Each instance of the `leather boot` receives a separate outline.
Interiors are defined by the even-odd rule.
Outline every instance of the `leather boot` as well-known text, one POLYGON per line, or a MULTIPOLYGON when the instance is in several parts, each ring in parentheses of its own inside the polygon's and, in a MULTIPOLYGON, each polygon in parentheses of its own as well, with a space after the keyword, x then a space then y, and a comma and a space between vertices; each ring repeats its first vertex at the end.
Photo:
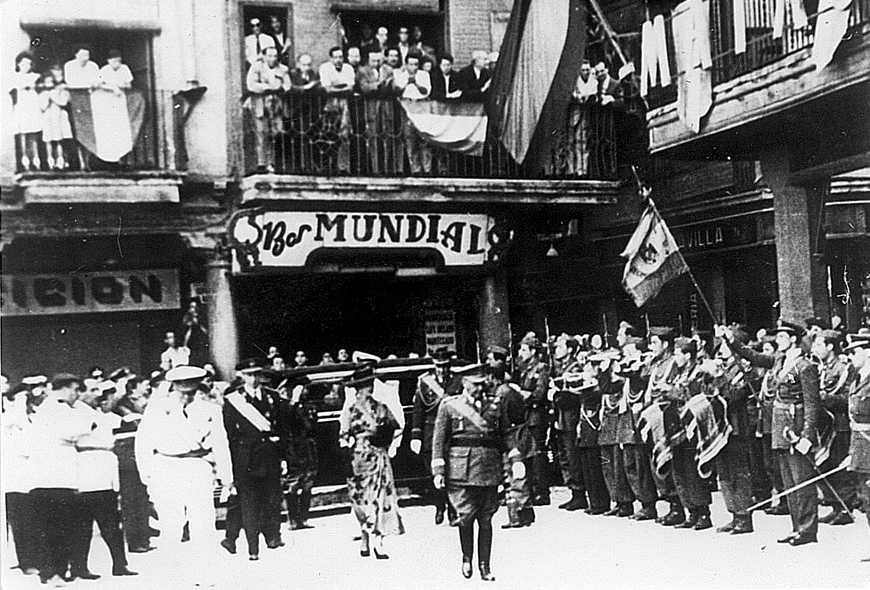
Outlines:
POLYGON ((693 528, 693 529, 699 531, 708 529, 713 527, 711 520, 709 513, 709 510, 706 510, 700 514, 693 528))
POLYGON ((751 533, 755 531, 754 530, 751 513, 744 515, 734 515, 733 527, 730 533, 731 535, 751 533))
POLYGON ((605 516, 615 516, 619 513, 620 507, 621 506, 617 505, 612 508, 607 510, 602 514, 605 516))
POLYGON ((618 508, 617 517, 630 517, 634 514, 633 504, 628 502, 624 503, 621 503, 618 508))
POLYGON ((643 504, 642 510, 635 515, 635 520, 640 521, 655 520, 657 517, 657 513, 656 508, 654 502, 643 504))
POLYGON ((689 518, 685 520, 681 523, 674 525, 674 528, 679 529, 689 529, 694 528, 698 521, 700 516, 697 512, 690 509, 689 512, 689 518))
POLYGON ((839 512, 837 509, 832 509, 831 512, 825 515, 818 518, 818 523, 828 524, 838 516, 839 512))
POLYGON ((685 521, 685 511, 680 501, 678 500, 671 500, 669 512, 661 519, 661 524, 665 526, 673 526, 681 523, 685 521))
POLYGON ((842 510, 837 513, 837 515, 828 523, 835 526, 842 525, 853 524, 854 520, 850 513, 846 511, 842 510))
POLYGON ((734 530, 736 521, 737 521, 738 517, 737 515, 734 515, 732 520, 728 523, 717 528, 716 531, 718 533, 730 533, 734 530))
POLYGON ((570 501, 560 506, 562 508, 568 511, 574 511, 582 509, 588 508, 588 504, 586 499, 585 494, 578 491, 572 491, 572 497, 570 501))

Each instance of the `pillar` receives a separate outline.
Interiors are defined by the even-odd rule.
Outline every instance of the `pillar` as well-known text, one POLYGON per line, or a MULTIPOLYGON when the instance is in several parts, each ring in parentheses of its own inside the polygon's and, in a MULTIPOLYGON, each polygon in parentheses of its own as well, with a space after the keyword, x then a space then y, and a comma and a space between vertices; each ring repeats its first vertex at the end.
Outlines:
POLYGON ((802 324, 807 318, 817 316, 827 319, 830 313, 827 292, 826 269, 821 256, 813 256, 818 248, 820 207, 822 200, 822 188, 818 186, 797 186, 789 183, 789 162, 787 148, 774 148, 761 155, 762 171, 765 179, 773 194, 776 251, 780 313, 780 319, 802 324))
POLYGON ((214 255, 207 261, 206 276, 206 285, 210 298, 208 305, 208 323, 210 354, 219 373, 225 380, 232 376, 238 361, 238 344, 237 327, 232 293, 230 283, 230 263, 222 256, 214 255))
POLYGON ((479 301, 479 321, 480 347, 485 350, 492 345, 510 347, 510 340, 509 317, 507 282, 504 270, 498 269, 486 275, 481 286, 479 301))

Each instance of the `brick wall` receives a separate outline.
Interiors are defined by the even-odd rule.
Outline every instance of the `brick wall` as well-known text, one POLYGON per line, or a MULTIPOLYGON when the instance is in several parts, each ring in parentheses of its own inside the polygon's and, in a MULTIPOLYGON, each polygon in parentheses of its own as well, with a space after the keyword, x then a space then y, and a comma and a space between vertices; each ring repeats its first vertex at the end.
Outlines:
POLYGON ((455 58, 458 65, 466 65, 470 60, 470 55, 473 50, 478 49, 489 51, 498 51, 499 47, 493 47, 491 37, 491 15, 496 12, 509 13, 513 4, 512 0, 454 0, 449 2, 447 15, 448 19, 447 28, 448 45, 455 58))

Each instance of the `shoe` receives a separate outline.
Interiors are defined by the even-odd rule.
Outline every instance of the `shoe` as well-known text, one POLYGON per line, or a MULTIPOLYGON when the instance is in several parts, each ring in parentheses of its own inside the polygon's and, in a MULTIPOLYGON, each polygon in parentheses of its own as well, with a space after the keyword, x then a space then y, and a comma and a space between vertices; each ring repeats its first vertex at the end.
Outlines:
POLYGON ((233 541, 226 538, 220 541, 220 546, 224 548, 228 552, 231 554, 237 554, 236 543, 233 541))
POLYGON ((48 579, 42 581, 43 584, 47 584, 55 588, 61 588, 66 587, 66 581, 59 575, 55 574, 55 575, 48 579))
POLYGON ((693 529, 697 531, 709 529, 713 526, 709 515, 703 513, 698 519, 693 529))
POLYGON ((27 576, 37 575, 40 571, 36 568, 32 567, 22 568, 22 573, 27 576))
POLYGON ((83 572, 72 573, 70 577, 71 580, 79 579, 84 580, 96 580, 101 578, 101 575, 96 574, 87 570, 83 572))
POLYGON ((777 538, 777 543, 783 544, 788 543, 790 543, 792 539, 798 536, 798 533, 793 532, 791 533, 785 537, 778 539, 777 538))
POLYGON ((268 549, 276 549, 282 547, 283 547, 287 544, 284 541, 280 539, 276 542, 267 543, 266 545, 268 549))
POLYGON ((522 528, 525 526, 529 526, 519 522, 508 522, 506 523, 501 525, 502 530, 503 529, 507 529, 522 528))
POLYGON ((125 566, 120 568, 113 568, 112 573, 113 576, 134 576, 138 575, 138 572, 132 571, 125 566))
POLYGON ((672 527, 678 529, 690 529, 694 528, 698 521, 700 517, 698 514, 690 512, 690 516, 682 522, 677 524, 672 527))
POLYGON ((839 511, 835 509, 829 513, 823 516, 819 517, 818 522, 824 524, 828 524, 832 521, 839 515, 839 511))
POLYGON ((674 526, 683 523, 686 519, 685 512, 682 505, 671 504, 671 510, 662 519, 661 524, 665 526, 674 526))
POLYGON ((155 550, 156 548, 150 545, 142 545, 144 546, 133 547, 128 549, 128 553, 146 553, 155 550))
POLYGON ((627 503, 619 506, 617 514, 618 517, 631 517, 634 513, 633 504, 627 503))
POLYGON ((732 523, 733 526, 730 534, 734 535, 750 533, 754 532, 754 529, 751 515, 739 516, 735 515, 734 519, 732 523))
POLYGON ((614 507, 614 508, 607 510, 606 509, 603 513, 604 516, 616 516, 619 514, 620 508, 618 507, 614 507))
POLYGON ((788 544, 792 546, 799 546, 811 543, 816 543, 818 539, 814 536, 801 534, 797 534, 788 541, 788 544))
POLYGON ((435 516, 435 524, 438 525, 442 524, 444 521, 445 516, 445 512, 443 508, 438 508, 440 509, 436 509, 435 516))
POLYGON ((490 568, 488 563, 484 562, 479 562, 479 569, 481 580, 486 581, 495 581, 495 576, 491 573, 490 568))
POLYGON ((837 526, 846 525, 854 523, 854 519, 849 512, 841 511, 829 522, 830 525, 837 526))
POLYGON ((728 523, 717 528, 716 531, 718 533, 730 533, 734 530, 735 526, 735 521, 733 520, 728 523))
POLYGON ((385 553, 381 553, 375 548, 373 551, 376 558, 376 559, 381 560, 385 560, 389 559, 389 555, 385 553))
POLYGON ((551 501, 549 495, 544 496, 538 496, 534 498, 533 502, 533 506, 543 506, 550 505, 551 501))
POLYGON ((657 518, 657 514, 656 510, 654 506, 650 507, 644 507, 640 512, 635 515, 634 520, 639 521, 643 521, 654 520, 657 518))
POLYGON ((258 554, 250 554, 248 560, 251 561, 258 561, 259 559, 259 558, 258 554))
POLYGON ((462 574, 464 578, 469 579, 473 576, 473 570, 472 563, 470 559, 463 558, 461 569, 462 574))
POLYGON ((567 511, 575 511, 583 509, 588 509, 588 503, 585 497, 579 494, 569 502, 564 508, 567 511))

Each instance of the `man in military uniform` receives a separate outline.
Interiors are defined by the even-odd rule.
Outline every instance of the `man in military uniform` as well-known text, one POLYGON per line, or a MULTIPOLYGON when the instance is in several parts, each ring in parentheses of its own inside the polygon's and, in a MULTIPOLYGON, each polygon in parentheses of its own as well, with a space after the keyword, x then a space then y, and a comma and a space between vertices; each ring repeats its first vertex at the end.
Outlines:
MULTIPOLYGON (((834 417, 834 437, 831 445, 829 458, 818 468, 822 472, 826 472, 838 466, 848 454, 850 435, 848 412, 848 393, 852 378, 850 366, 841 356, 842 335, 839 331, 826 329, 815 335, 812 347, 813 354, 819 360, 820 380, 820 395, 822 407, 834 417)), ((853 477, 849 473, 840 472, 832 475, 818 485, 825 503, 833 508, 828 515, 819 518, 819 522, 834 525, 844 525, 854 522, 850 512, 857 496, 853 477)))
POLYGON ((580 400, 576 393, 567 391, 565 381, 580 373, 581 368, 575 357, 579 342, 563 333, 556 340, 551 378, 550 396, 556 412, 553 435, 557 437, 558 456, 564 484, 571 490, 571 498, 559 506, 560 509, 572 511, 588 508, 589 504, 586 497, 586 491, 577 448, 577 426, 579 422, 580 400))
POLYGON ((510 377, 505 370, 508 350, 498 345, 490 347, 487 355, 488 375, 488 389, 491 395, 497 399, 502 411, 502 425, 505 432, 504 449, 516 449, 517 453, 513 457, 507 452, 503 453, 503 471, 506 490, 505 494, 508 513, 508 522, 502 525, 502 529, 522 528, 530 525, 536 520, 531 495, 531 482, 526 474, 531 472, 532 462, 536 452, 536 445, 531 432, 526 425, 526 405, 517 385, 509 383, 510 377), (516 460, 525 462, 523 477, 515 477, 512 466, 516 460))
MULTIPOLYGON (((772 370, 775 393, 772 417, 772 444, 785 488, 790 488, 803 482, 816 474, 812 452, 817 440, 817 418, 820 405, 819 390, 819 372, 806 356, 800 346, 804 333, 803 328, 783 320, 776 331, 777 354, 771 355, 762 354, 736 342, 732 330, 725 327, 717 326, 717 336, 724 337, 736 354, 747 359, 754 365, 763 366, 772 370)), ((818 516, 818 503, 816 486, 807 486, 790 494, 788 503, 794 532, 778 541, 795 546, 817 542, 818 516)))
MULTIPOLYGON (((849 390, 849 413, 851 434, 850 449, 851 460, 849 468, 856 481, 863 511, 870 525, 870 334, 856 334, 851 336, 851 342, 844 348, 844 352, 848 353, 856 374, 849 390)), ((870 562, 870 555, 861 561, 870 562)))
MULTIPOLYGON (((249 561, 259 560, 259 538, 261 531, 269 549, 283 546, 280 534, 280 514, 282 494, 280 477, 287 467, 285 462, 288 429, 287 406, 276 391, 261 384, 263 368, 257 359, 248 359, 237 365, 237 373, 241 379, 241 384, 224 395, 223 416, 233 463, 234 485, 238 494, 242 521, 248 544, 249 561)), ((224 547, 233 554, 236 547, 224 547)), ((229 544, 226 538, 221 544, 229 544)))
MULTIPOLYGON (((451 373, 451 365, 452 353, 445 347, 441 347, 433 352, 434 368, 419 377, 415 394, 410 447, 413 453, 420 455, 426 468, 430 470, 432 454, 432 439, 438 407, 443 399, 461 393, 462 388, 461 379, 451 373)), ((436 509, 435 516, 435 524, 441 524, 444 520, 445 507, 452 512, 452 508, 448 504, 445 490, 434 490, 433 501, 436 509)))
POLYGON ((588 361, 583 367, 582 372, 574 375, 564 383, 566 393, 577 397, 579 402, 578 420, 575 430, 577 459, 588 498, 588 507, 585 512, 594 515, 603 514, 610 509, 610 497, 603 476, 598 438, 600 423, 601 392, 597 376, 597 367, 588 361))
POLYGON ((307 522, 312 496, 312 491, 318 470, 318 457, 316 435, 318 416, 317 408, 309 401, 307 388, 302 385, 297 385, 292 389, 288 417, 287 465, 285 495, 287 506, 290 529, 294 530, 314 528, 307 522))
MULTIPOLYGON (((432 467, 435 487, 439 489, 446 487, 450 502, 458 513, 452 524, 458 526, 462 553, 462 573, 465 578, 471 578, 474 540, 474 521, 478 524, 478 557, 480 576, 485 581, 495 580, 490 569, 490 561, 492 538, 492 517, 498 509, 498 486, 502 478, 502 452, 505 433, 502 423, 502 412, 498 400, 486 394, 487 379, 482 367, 477 366, 463 374, 463 394, 444 400, 439 407, 434 430, 432 467)), ((512 470, 515 478, 524 478, 525 467, 521 460, 514 459, 512 470)), ((519 451, 509 449, 509 457, 519 457, 519 451)))
POLYGON ((532 484, 534 505, 550 505, 547 445, 547 437, 549 426, 549 403, 547 397, 549 386, 549 367, 541 358, 541 342, 533 332, 528 332, 520 342, 516 364, 517 373, 514 377, 514 383, 519 387, 527 405, 527 424, 533 435, 536 445, 536 453, 533 460, 532 484))
POLYGON ((206 373, 202 368, 190 366, 180 366, 167 371, 165 378, 173 388, 166 394, 155 393, 145 411, 138 430, 135 451, 139 471, 159 514, 161 549, 165 549, 180 569, 173 576, 191 575, 199 581, 210 576, 207 559, 210 554, 208 544, 214 530, 215 516, 214 503, 215 471, 218 485, 226 487, 232 478, 229 450, 220 407, 196 396, 199 386, 206 373), (181 543, 184 524, 189 523, 190 540, 185 545, 181 543))

